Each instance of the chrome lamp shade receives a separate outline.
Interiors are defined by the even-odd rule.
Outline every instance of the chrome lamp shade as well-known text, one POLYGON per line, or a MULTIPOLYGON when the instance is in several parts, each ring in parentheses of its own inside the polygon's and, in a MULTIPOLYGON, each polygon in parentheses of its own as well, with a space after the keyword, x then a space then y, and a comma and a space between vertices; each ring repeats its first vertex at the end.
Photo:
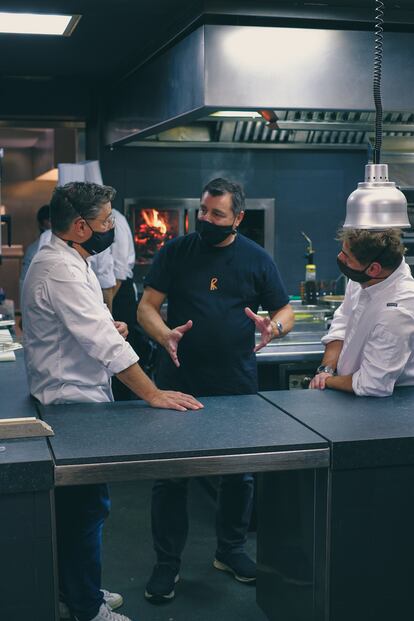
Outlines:
POLYGON ((394 182, 390 182, 388 178, 388 164, 367 164, 365 168, 365 181, 358 184, 358 188, 348 197, 347 204, 346 218, 343 228, 349 228, 375 230, 382 230, 392 228, 410 228, 407 210, 407 201, 404 195, 396 186, 394 182))

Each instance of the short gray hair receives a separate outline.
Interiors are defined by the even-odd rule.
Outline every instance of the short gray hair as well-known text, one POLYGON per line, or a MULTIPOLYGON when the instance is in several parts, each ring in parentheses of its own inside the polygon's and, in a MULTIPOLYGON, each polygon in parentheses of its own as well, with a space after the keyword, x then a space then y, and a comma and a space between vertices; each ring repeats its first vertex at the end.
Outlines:
POLYGON ((103 205, 113 200, 116 194, 116 190, 110 186, 100 185, 88 182, 72 182, 55 188, 50 204, 50 211, 52 231, 61 233, 67 231, 73 221, 80 216, 87 220, 97 218, 103 205))

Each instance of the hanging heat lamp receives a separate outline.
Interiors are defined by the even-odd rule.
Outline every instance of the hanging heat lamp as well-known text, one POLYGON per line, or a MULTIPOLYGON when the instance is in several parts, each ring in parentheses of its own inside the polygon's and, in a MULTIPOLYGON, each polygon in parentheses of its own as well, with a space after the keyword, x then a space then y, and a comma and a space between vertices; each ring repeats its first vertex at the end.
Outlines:
POLYGON ((373 89, 375 109, 375 141, 373 153, 373 163, 365 165, 365 181, 358 184, 358 188, 348 197, 346 209, 346 218, 343 227, 350 228, 376 230, 382 230, 390 228, 407 228, 411 226, 408 219, 406 198, 393 182, 389 181, 388 174, 388 165, 380 163, 382 135, 381 71, 382 67, 384 2, 376 0, 375 15, 375 43, 373 89))

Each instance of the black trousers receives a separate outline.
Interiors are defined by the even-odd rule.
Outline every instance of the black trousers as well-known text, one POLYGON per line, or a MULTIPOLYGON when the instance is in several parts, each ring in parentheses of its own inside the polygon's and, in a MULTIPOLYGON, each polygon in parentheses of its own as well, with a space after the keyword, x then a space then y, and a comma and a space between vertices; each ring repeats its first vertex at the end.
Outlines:
MULTIPOLYGON (((189 479, 156 480, 152 492, 152 531, 154 546, 158 563, 168 563, 176 572, 180 569, 181 557, 187 538, 189 523, 187 508, 187 496, 189 479)), ((230 553, 243 551, 246 542, 253 504, 254 479, 252 474, 235 474, 221 476, 218 496, 216 518, 217 554, 222 557, 230 553)))
MULTIPOLYGON (((127 340, 136 351, 136 342, 135 344, 137 319, 136 320, 137 304, 132 279, 128 278, 127 280, 123 281, 113 301, 112 315, 116 321, 124 321, 128 326, 129 334, 127 340)), ((137 398, 127 386, 126 386, 115 377, 112 378, 112 390, 116 401, 121 401, 135 399, 137 398)))

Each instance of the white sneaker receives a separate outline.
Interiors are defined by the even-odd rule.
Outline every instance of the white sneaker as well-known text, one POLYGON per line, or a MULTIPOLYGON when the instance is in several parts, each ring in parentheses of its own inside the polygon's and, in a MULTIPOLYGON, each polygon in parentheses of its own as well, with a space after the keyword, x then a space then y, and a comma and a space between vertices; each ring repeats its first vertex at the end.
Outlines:
MULTIPOLYGON (((104 589, 101 589, 104 599, 104 603, 108 605, 113 611, 123 605, 123 598, 121 594, 116 593, 112 593, 104 589)), ((64 602, 59 601, 59 614, 61 619, 70 619, 71 617, 69 609, 64 602)))
POLYGON ((98 614, 90 621, 131 621, 131 619, 125 616, 118 613, 113 612, 110 607, 106 604, 102 604, 100 608, 98 614))

